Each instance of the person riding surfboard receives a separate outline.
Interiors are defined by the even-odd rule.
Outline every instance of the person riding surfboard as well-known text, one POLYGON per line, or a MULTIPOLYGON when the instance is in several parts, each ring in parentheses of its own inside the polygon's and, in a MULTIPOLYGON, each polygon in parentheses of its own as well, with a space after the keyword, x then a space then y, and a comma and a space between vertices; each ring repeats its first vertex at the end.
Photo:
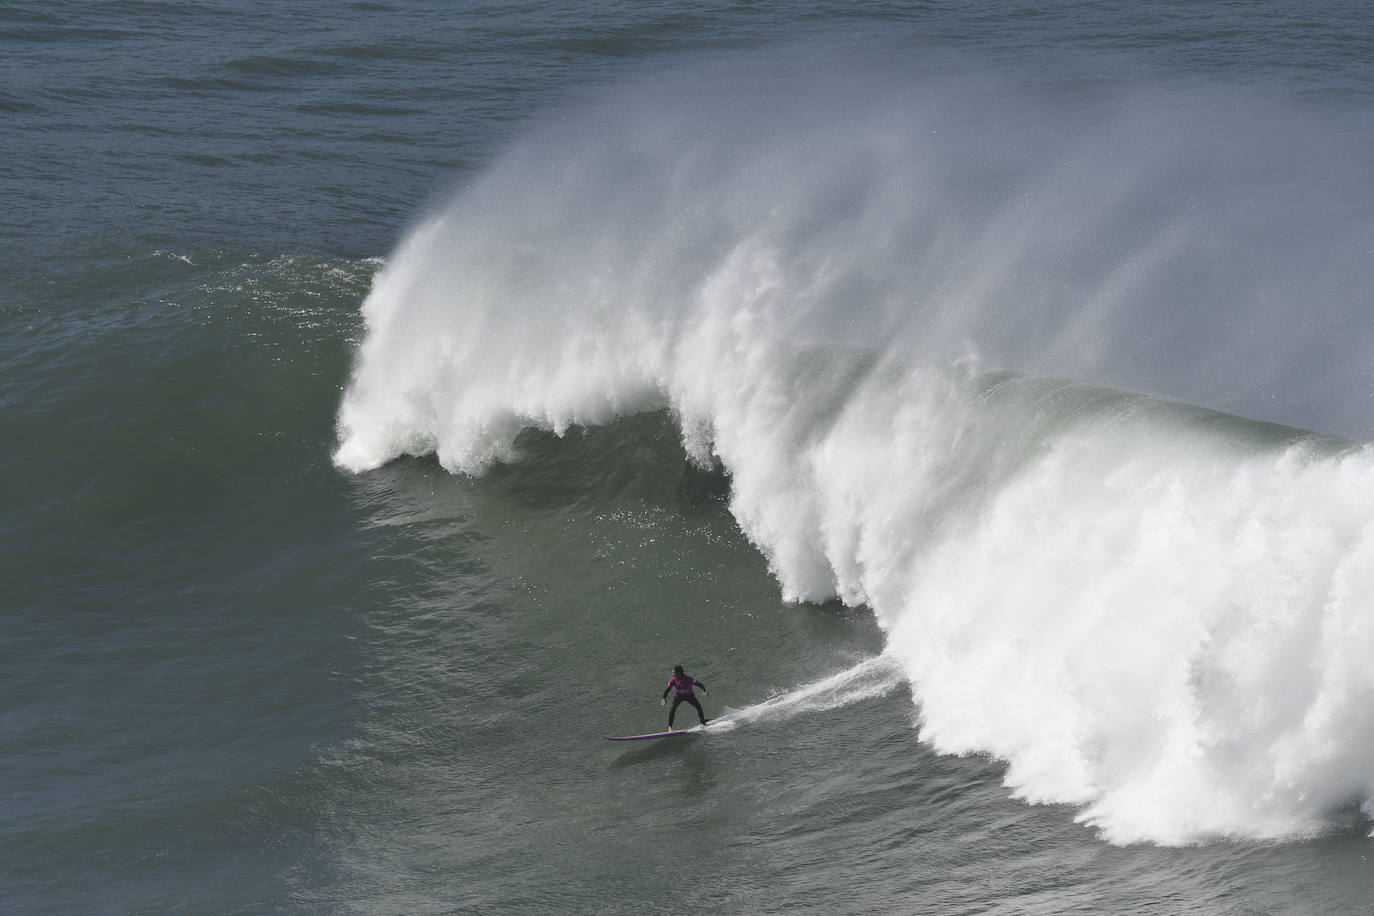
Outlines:
POLYGON ((693 691, 693 687, 700 687, 704 695, 710 696, 705 684, 685 674, 683 666, 679 664, 672 669, 672 676, 663 694, 660 705, 666 705, 669 692, 673 693, 674 697, 668 719, 668 730, 673 731, 674 718, 679 704, 685 702, 696 708, 702 726, 706 725, 709 721, 705 716, 701 705, 693 691))

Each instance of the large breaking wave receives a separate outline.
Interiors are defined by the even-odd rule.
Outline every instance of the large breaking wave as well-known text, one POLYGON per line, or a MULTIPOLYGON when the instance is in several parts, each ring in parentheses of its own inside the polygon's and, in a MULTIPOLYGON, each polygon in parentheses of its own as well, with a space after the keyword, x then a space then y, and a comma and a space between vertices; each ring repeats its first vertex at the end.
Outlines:
POLYGON ((445 467, 468 474, 513 458, 516 433, 530 426, 560 431, 645 409, 671 409, 691 457, 730 474, 732 510, 791 598, 870 605, 919 703, 922 737, 944 752, 993 754, 1008 761, 1007 784, 1030 801, 1071 803, 1111 841, 1177 843, 1222 836, 1280 838, 1318 833, 1358 806, 1374 812, 1374 451, 1354 443, 1374 428, 1368 312, 1374 185, 1347 154, 1351 136, 1321 121, 1170 87, 1127 97, 1066 89, 1031 94, 1003 84, 811 77, 775 71, 692 73, 641 84, 552 117, 414 229, 379 273, 364 307, 366 335, 339 411, 339 466, 359 472, 405 454, 436 454, 445 467))

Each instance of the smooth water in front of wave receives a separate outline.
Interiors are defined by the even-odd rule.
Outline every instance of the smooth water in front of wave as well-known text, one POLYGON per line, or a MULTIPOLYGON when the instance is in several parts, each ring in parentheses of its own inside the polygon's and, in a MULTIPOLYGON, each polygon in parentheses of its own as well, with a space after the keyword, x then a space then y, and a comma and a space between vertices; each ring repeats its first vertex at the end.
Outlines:
POLYGON ((929 4, 893 6, 350 3, 287 2, 251 12, 213 0, 177 5, 121 2, 0 6, 0 189, 0 582, 0 754, 7 819, 0 833, 0 910, 30 913, 449 912, 1361 912, 1370 896, 1368 605, 1369 435, 1370 14, 1352 5, 929 4), (601 736, 662 727, 658 694, 676 662, 708 684, 715 729, 667 746, 617 747, 601 736))

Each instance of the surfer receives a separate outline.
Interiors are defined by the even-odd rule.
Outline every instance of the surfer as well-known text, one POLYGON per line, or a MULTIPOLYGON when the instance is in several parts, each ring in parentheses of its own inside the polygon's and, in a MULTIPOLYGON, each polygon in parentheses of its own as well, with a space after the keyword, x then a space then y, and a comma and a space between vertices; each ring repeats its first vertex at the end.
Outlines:
POLYGON ((704 695, 710 696, 705 684, 685 674, 682 665, 675 665, 672 671, 673 675, 664 691, 660 706, 666 705, 668 696, 671 691, 674 696, 668 719, 668 730, 672 731, 676 711, 680 703, 685 702, 696 708, 702 726, 706 725, 709 721, 705 716, 701 705, 693 691, 693 687, 700 687, 704 695))

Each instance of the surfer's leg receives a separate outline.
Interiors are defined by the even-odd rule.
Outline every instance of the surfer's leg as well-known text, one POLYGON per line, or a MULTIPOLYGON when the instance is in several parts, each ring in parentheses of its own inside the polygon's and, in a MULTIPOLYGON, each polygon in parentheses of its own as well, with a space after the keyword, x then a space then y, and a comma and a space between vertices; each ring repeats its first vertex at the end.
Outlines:
POLYGON ((672 731, 676 710, 684 698, 681 696, 675 694, 669 713, 668 722, 668 729, 672 731))
POLYGON ((690 703, 697 711, 701 724, 703 725, 707 724, 707 721, 700 703, 695 694, 682 698, 690 703))

